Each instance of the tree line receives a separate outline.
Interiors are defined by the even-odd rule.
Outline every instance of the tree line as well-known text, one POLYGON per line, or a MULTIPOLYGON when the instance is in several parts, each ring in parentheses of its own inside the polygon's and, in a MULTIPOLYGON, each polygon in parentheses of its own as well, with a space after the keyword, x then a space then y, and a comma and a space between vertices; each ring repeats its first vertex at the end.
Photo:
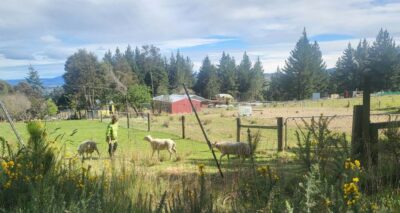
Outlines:
POLYGON ((362 39, 355 49, 349 44, 337 62, 335 68, 327 70, 320 50, 317 42, 310 43, 305 30, 286 61, 283 69, 277 68, 277 72, 273 74, 264 93, 267 100, 298 100, 310 98, 313 92, 318 92, 324 94, 330 94, 335 93, 343 95, 356 90, 362 90, 364 86, 364 78, 368 75, 372 92, 385 91, 396 91, 400 90, 400 47, 396 46, 395 42, 387 30, 381 29, 372 44, 369 44, 366 39, 362 39))
POLYGON ((75 109, 92 109, 97 105, 96 100, 101 100, 103 105, 111 100, 122 108, 125 106, 127 100, 134 108, 140 110, 141 106, 137 99, 150 102, 151 97, 174 93, 183 93, 183 83, 192 91, 206 98, 211 99, 218 93, 228 93, 242 100, 250 100, 263 99, 262 90, 264 82, 262 63, 258 59, 253 66, 246 52, 240 64, 236 65, 234 58, 224 52, 217 66, 213 65, 207 55, 198 73, 194 73, 193 64, 189 57, 185 57, 179 51, 168 58, 162 56, 158 47, 146 45, 141 48, 136 47, 134 51, 129 45, 123 53, 118 47, 114 52, 107 51, 100 62, 94 54, 82 49, 70 56, 65 63, 64 86, 64 96, 61 100, 67 103, 60 103, 75 109))
POLYGON ((18 98, 9 96, 9 103, 16 99, 25 100, 25 104, 18 105, 29 109, 27 114, 42 116, 46 113, 49 98, 54 101, 60 109, 91 109, 108 104, 111 100, 121 109, 127 106, 127 101, 135 110, 141 110, 143 103, 150 103, 153 96, 175 93, 183 93, 182 85, 185 84, 191 92, 209 99, 220 93, 232 94, 238 101, 266 101, 298 100, 310 98, 313 92, 319 92, 323 94, 337 93, 342 94, 356 90, 362 90, 364 76, 370 76, 372 92, 400 90, 400 48, 386 30, 381 29, 372 44, 368 43, 366 39, 362 39, 355 48, 349 43, 333 69, 327 70, 318 42, 309 40, 305 29, 286 61, 283 69, 278 67, 276 72, 271 75, 271 79, 265 80, 263 67, 259 57, 253 64, 245 51, 239 64, 230 54, 223 52, 219 61, 215 66, 207 55, 202 62, 200 69, 196 74, 193 69, 193 64, 189 57, 183 56, 179 51, 172 53, 169 58, 162 55, 159 48, 151 45, 133 48, 129 46, 122 52, 118 47, 113 52, 108 50, 100 61, 95 54, 82 48, 67 58, 65 65, 64 86, 55 89, 49 94, 44 94, 38 73, 31 65, 26 80, 13 87, 4 82, 0 82, 0 96, 4 98, 6 94, 19 96, 18 98))

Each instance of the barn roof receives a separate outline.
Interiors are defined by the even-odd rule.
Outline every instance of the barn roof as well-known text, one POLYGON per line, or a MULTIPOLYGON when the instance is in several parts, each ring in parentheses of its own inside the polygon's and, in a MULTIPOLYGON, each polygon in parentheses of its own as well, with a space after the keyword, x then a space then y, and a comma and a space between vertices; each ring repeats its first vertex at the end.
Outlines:
MULTIPOLYGON (((185 99, 187 99, 187 97, 186 95, 172 94, 170 95, 163 95, 157 96, 153 98, 154 101, 169 102, 171 103, 179 101, 185 99)), ((197 100, 202 102, 208 100, 204 98, 196 95, 190 95, 191 99, 193 100, 197 100)))

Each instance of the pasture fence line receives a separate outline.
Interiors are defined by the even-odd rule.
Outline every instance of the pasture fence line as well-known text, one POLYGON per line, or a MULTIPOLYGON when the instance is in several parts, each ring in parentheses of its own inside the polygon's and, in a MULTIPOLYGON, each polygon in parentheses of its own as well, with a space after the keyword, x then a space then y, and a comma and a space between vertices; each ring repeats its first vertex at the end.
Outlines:
MULTIPOLYGON (((285 146, 284 144, 285 150, 288 146, 289 134, 289 127, 301 128, 304 121, 307 122, 314 118, 318 117, 327 118, 333 118, 332 122, 331 122, 330 126, 334 131, 347 133, 353 135, 352 130, 353 124, 353 114, 347 115, 331 115, 327 116, 323 115, 317 116, 301 116, 285 117, 284 122, 284 140, 285 146), (295 124, 291 124, 292 121, 295 124)), ((375 114, 370 114, 371 118, 374 122, 383 122, 391 120, 395 118, 400 117, 400 113, 373 113, 375 114)))
POLYGON ((241 128, 247 128, 249 132, 251 128, 258 129, 268 129, 277 130, 277 136, 278 146, 277 148, 278 152, 283 151, 283 142, 282 144, 283 138, 283 118, 281 117, 277 117, 276 119, 277 123, 276 126, 258 125, 246 125, 242 124, 241 119, 239 116, 236 120, 237 128, 237 134, 236 138, 237 142, 240 142, 241 130, 241 128))

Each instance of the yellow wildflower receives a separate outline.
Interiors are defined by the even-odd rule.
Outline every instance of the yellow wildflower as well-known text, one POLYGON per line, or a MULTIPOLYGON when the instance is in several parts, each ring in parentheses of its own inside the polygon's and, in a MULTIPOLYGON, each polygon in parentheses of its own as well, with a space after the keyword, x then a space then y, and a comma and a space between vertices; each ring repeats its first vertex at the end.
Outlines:
POLYGON ((2 160, 1 165, 3 168, 3 169, 7 169, 8 168, 8 164, 4 161, 3 162, 2 160))
POLYGON ((355 183, 358 183, 359 182, 359 178, 357 177, 355 177, 351 180, 355 183))
POLYGON ((14 162, 12 160, 8 162, 8 166, 11 167, 15 166, 14 165, 14 162))
POLYGON ((354 163, 359 169, 361 165, 359 160, 355 160, 354 163))
POLYGON ((331 206, 332 205, 332 201, 327 198, 326 200, 325 198, 325 205, 327 206, 331 206))

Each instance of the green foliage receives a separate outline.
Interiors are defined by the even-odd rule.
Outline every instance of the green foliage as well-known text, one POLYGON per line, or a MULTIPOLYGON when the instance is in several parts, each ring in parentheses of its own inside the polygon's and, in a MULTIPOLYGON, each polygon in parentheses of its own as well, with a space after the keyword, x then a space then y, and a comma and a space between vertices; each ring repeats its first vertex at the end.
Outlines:
POLYGON ((97 92, 99 89, 95 87, 100 87, 104 86, 105 80, 105 76, 106 70, 101 69, 100 64, 98 61, 96 56, 92 53, 87 52, 86 50, 80 49, 79 51, 68 58, 65 64, 65 69, 66 73, 63 75, 65 81, 64 88, 66 96, 71 104, 75 105, 76 109, 82 109, 86 108, 93 109, 95 105, 95 99, 101 95, 97 92))
POLYGON ((6 95, 12 92, 13 92, 13 90, 12 86, 5 81, 1 80, 0 81, 0 96, 6 95))
POLYGON ((185 59, 178 50, 175 57, 172 53, 168 66, 168 70, 169 88, 172 93, 178 93, 182 92, 182 85, 185 84, 187 88, 191 88, 192 87, 194 82, 193 65, 191 61, 188 57, 185 59))
POLYGON ((343 56, 338 59, 335 72, 333 74, 331 81, 335 86, 334 92, 341 94, 344 94, 345 91, 351 92, 357 89, 361 89, 359 80, 361 80, 359 75, 357 77, 358 71, 358 63, 355 58, 355 51, 349 42, 347 49, 343 52, 343 56))
POLYGON ((43 90, 44 88, 41 81, 39 76, 38 71, 36 71, 32 65, 29 65, 28 70, 29 70, 28 75, 26 78, 27 83, 31 86, 35 93, 37 93, 39 97, 40 96, 43 94, 43 90))
POLYGON ((211 64, 211 62, 208 56, 203 60, 203 63, 198 74, 196 85, 194 86, 194 90, 199 94, 204 97, 210 99, 214 97, 219 91, 219 87, 218 78, 215 66, 211 64))
POLYGON ((128 91, 128 101, 140 110, 143 108, 143 104, 148 103, 150 103, 152 99, 150 90, 147 86, 141 85, 134 85, 130 87, 128 91))
POLYGON ((238 81, 237 76, 235 59, 228 54, 225 54, 225 52, 223 52, 221 59, 220 59, 217 72, 218 72, 218 76, 220 83, 220 91, 221 93, 225 93, 233 95, 234 97, 238 95, 238 81))
POLYGON ((387 30, 381 29, 372 45, 369 49, 368 56, 368 64, 367 66, 369 70, 371 77, 371 87, 372 91, 391 90, 395 85, 397 86, 400 82, 392 81, 392 77, 395 71, 394 68, 399 62, 398 57, 399 53, 394 40, 389 34, 387 30))
POLYGON ((327 80, 326 66, 322 59, 322 55, 317 42, 310 44, 305 29, 304 30, 303 35, 296 44, 295 49, 291 53, 291 55, 286 62, 285 66, 283 70, 283 75, 281 79, 284 81, 286 99, 295 99, 300 100, 310 98, 313 92, 326 92, 327 80))
POLYGON ((56 115, 58 111, 58 107, 57 106, 52 99, 48 99, 46 102, 47 107, 47 111, 48 115, 52 116, 56 115))

